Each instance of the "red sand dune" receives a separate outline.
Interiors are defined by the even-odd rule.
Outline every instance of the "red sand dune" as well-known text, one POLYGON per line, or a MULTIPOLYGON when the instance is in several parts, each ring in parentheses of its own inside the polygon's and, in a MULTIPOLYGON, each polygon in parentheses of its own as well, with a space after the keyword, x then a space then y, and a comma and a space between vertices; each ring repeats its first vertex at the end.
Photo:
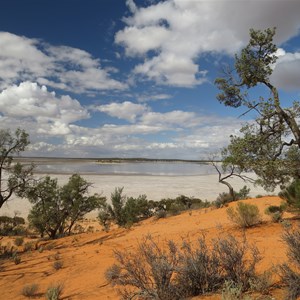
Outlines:
MULTIPOLYGON (((5 261, 0 272, 0 299, 26 299, 21 293, 23 286, 35 283, 39 285, 40 297, 35 299, 44 299, 44 294, 49 284, 64 283, 62 299, 82 299, 86 300, 99 299, 120 299, 116 289, 109 285, 104 276, 105 270, 114 263, 113 249, 133 249, 142 238, 149 234, 162 241, 171 239, 180 244, 184 238, 194 242, 200 237, 201 232, 205 232, 207 241, 220 234, 232 233, 234 235, 240 235, 241 231, 227 219, 226 208, 214 209, 207 208, 184 213, 180 215, 159 220, 149 219, 138 224, 129 229, 117 228, 113 229, 107 233, 102 231, 95 221, 85 222, 85 226, 94 226, 98 228, 98 232, 75 235, 53 241, 39 242, 45 249, 41 252, 34 250, 29 252, 21 253, 21 263, 16 266, 12 260, 5 261), (63 263, 63 267, 56 271, 53 266, 56 255, 63 263), (54 245, 53 249, 47 250, 49 244, 54 245)), ((281 236, 284 230, 283 225, 270 222, 270 218, 264 214, 264 209, 270 205, 279 205, 282 200, 277 197, 265 197, 261 198, 245 200, 246 202, 256 204, 259 208, 265 221, 262 225, 245 230, 248 242, 253 243, 258 247, 264 258, 259 266, 259 272, 266 270, 274 265, 287 261, 285 244, 281 241, 281 236)), ((283 299, 284 291, 276 289, 273 293, 274 299, 283 299)), ((220 294, 203 297, 197 297, 193 299, 221 299, 220 294)), ((0 241, 3 245, 9 238, 4 238, 0 241)), ((285 218, 292 217, 286 213, 285 218)), ((236 205, 235 202, 229 205, 236 205)))

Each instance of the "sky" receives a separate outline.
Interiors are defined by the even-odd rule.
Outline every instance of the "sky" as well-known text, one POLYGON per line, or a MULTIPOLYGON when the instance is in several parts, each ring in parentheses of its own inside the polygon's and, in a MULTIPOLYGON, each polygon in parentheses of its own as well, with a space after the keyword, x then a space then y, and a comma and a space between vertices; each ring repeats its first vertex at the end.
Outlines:
MULTIPOLYGON (((294 0, 68 0, 2 0, 0 14, 0 128, 14 130, 19 127, 26 130, 30 136, 30 146, 23 155, 35 156, 92 158, 101 157, 125 157, 205 159, 228 144, 230 135, 237 135, 242 125, 256 117, 250 113, 240 117, 246 109, 236 109, 223 106, 216 98, 218 92, 213 80, 221 76, 224 66, 234 64, 234 56, 249 42, 249 28, 260 29, 276 27, 275 42, 279 48, 277 61, 271 79, 272 83, 278 87, 283 106, 287 106, 300 97, 300 0, 294 0)), ((259 87, 251 96, 269 95, 259 87)))

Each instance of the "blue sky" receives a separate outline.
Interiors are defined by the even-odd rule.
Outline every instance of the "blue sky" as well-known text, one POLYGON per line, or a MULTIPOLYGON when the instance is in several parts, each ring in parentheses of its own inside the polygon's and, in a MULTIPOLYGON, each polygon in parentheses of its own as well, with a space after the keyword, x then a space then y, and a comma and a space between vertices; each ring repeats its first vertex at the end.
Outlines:
MULTIPOLYGON (((277 30, 275 41, 280 49, 271 81, 279 88, 283 105, 288 105, 295 100, 299 100, 300 88, 300 1, 282 0, 208 0, 204 1, 198 0, 58 0, 5 0, 1 2, 0 21, 0 128, 23 128, 30 134, 31 144, 27 155, 41 156, 90 157, 135 157, 201 159, 205 158, 227 144, 231 134, 238 134, 240 126, 255 117, 252 113, 240 118, 244 110, 225 107, 216 100, 217 90, 213 83, 220 73, 224 64, 233 62, 233 57, 248 41, 249 28, 263 29, 276 26, 277 30)), ((253 93, 254 98, 265 93, 261 88, 253 93)))

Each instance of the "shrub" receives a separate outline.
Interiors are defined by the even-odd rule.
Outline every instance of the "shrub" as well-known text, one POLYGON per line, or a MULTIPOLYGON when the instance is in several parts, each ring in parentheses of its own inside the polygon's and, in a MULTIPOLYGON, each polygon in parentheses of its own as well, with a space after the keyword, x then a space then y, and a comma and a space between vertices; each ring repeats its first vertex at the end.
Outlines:
POLYGON ((25 224, 25 222, 24 218, 17 216, 12 217, 4 216, 0 216, 0 235, 5 235, 3 236, 11 235, 15 235, 19 233, 19 232, 23 232, 24 230, 21 226, 25 224))
POLYGON ((220 193, 216 200, 214 202, 215 206, 218 208, 222 207, 227 204, 233 201, 233 199, 231 195, 229 193, 223 192, 224 193, 220 193))
POLYGON ((280 271, 283 282, 287 285, 288 291, 287 299, 292 300, 297 299, 300 295, 300 271, 299 273, 300 267, 300 229, 292 231, 287 231, 283 236, 283 240, 287 243, 288 249, 288 253, 287 253, 290 263, 294 266, 291 268, 286 264, 280 265, 280 271))
POLYGON ((202 294, 209 292, 212 292, 221 287, 223 280, 222 276, 220 272, 220 262, 215 253, 209 250, 205 240, 204 236, 198 240, 198 247, 194 250, 192 249, 190 244, 186 242, 182 246, 183 252, 181 255, 181 266, 179 270, 177 280, 183 295, 187 297, 188 296, 194 296, 202 294))
POLYGON ((176 272, 179 263, 178 250, 173 242, 169 242, 167 250, 161 249, 150 236, 142 241, 135 253, 115 251, 115 256, 118 262, 107 270, 105 275, 108 281, 114 285, 120 285, 124 288, 120 292, 124 299, 133 299, 135 295, 141 299, 175 300, 181 298, 178 294, 176 285, 172 279, 176 272))
POLYGON ((14 240, 14 244, 17 246, 21 246, 23 244, 24 240, 24 238, 22 237, 18 237, 14 240))
POLYGON ((20 264, 21 262, 21 257, 15 252, 12 257, 13 260, 16 265, 20 264))
POLYGON ((238 193, 236 193, 236 195, 237 199, 241 200, 246 199, 249 197, 250 189, 251 188, 249 188, 245 185, 244 187, 240 189, 238 193))
POLYGON ((271 217, 272 221, 277 223, 281 221, 282 219, 284 208, 284 206, 270 206, 266 208, 265 213, 271 217))
POLYGON ((253 245, 249 245, 247 241, 245 235, 242 241, 238 241, 233 235, 229 235, 225 238, 219 238, 213 241, 213 253, 217 258, 220 264, 220 271, 223 277, 224 282, 227 280, 232 282, 241 287, 243 291, 250 289, 250 284, 251 280, 257 278, 256 273, 256 266, 262 258, 257 248, 253 245))
POLYGON ((62 284, 58 284, 54 286, 50 286, 47 290, 46 293, 46 296, 45 294, 47 300, 58 300, 63 290, 63 286, 62 284))
POLYGON ((17 249, 9 243, 5 245, 0 244, 0 259, 4 259, 13 257, 17 251, 17 249))
POLYGON ((62 268, 63 266, 63 262, 59 260, 56 260, 53 264, 53 268, 56 270, 58 270, 62 268))
POLYGON ((200 238, 197 249, 192 249, 191 244, 185 241, 180 251, 172 241, 169 241, 167 247, 161 247, 150 237, 146 238, 139 246, 136 252, 124 252, 116 251, 115 254, 117 260, 117 264, 115 264, 106 271, 106 278, 113 285, 118 285, 122 286, 121 293, 124 299, 133 299, 135 296, 138 299, 156 299, 160 300, 177 299, 182 299, 220 290, 226 281, 230 281, 236 286, 240 287, 241 291, 249 290, 251 281, 256 278, 255 268, 261 258, 258 251, 255 247, 249 245, 245 239, 241 242, 236 239, 232 236, 225 237, 214 240, 212 247, 208 247, 204 237, 200 238))
POLYGON ((31 285, 27 285, 23 287, 22 291, 22 295, 26 297, 31 298, 35 297, 39 287, 37 284, 29 284, 31 285))
POLYGON ((235 223, 239 226, 243 228, 248 228, 256 225, 260 223, 261 223, 261 218, 258 207, 255 205, 245 203, 241 202, 238 202, 236 207, 235 209, 231 207, 227 209, 227 213, 230 220, 235 223))
POLYGON ((300 179, 296 179, 288 186, 279 193, 279 196, 286 201, 289 206, 298 210, 300 209, 300 179))
POLYGON ((155 217, 156 219, 165 218, 167 217, 167 212, 165 210, 161 209, 160 209, 155 213, 155 217))

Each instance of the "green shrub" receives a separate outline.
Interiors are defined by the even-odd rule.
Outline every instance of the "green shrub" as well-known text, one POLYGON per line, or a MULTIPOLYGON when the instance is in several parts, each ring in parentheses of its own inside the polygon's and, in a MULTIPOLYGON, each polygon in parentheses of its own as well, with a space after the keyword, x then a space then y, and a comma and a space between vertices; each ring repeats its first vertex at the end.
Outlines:
POLYGON ((241 200, 247 199, 249 197, 250 189, 251 188, 249 188, 245 185, 244 187, 239 190, 240 191, 236 193, 236 199, 241 200))
POLYGON ((288 206, 289 206, 298 210, 300 209, 300 179, 296 179, 288 186, 279 193, 279 196, 287 202, 288 206))
POLYGON ((47 290, 46 292, 46 296, 45 294, 47 300, 59 300, 60 296, 62 293, 63 289, 63 285, 62 284, 58 284, 54 286, 50 286, 47 290))
POLYGON ((34 298, 35 297, 39 287, 37 284, 29 284, 31 285, 27 285, 23 287, 22 292, 21 292, 23 296, 30 298, 34 298))
POLYGON ((17 216, 12 217, 4 216, 0 216, 0 235, 5 235, 3 236, 12 235, 19 235, 17 234, 22 233, 26 230, 21 226, 25 224, 25 219, 21 217, 17 216))
POLYGON ((222 193, 221 192, 215 201, 214 200, 214 205, 218 208, 220 208, 233 201, 234 200, 230 194, 225 192, 222 193))
POLYGON ((266 214, 270 216, 273 222, 277 223, 283 220, 282 219, 282 218, 284 210, 284 206, 270 206, 266 208, 265 213, 266 214))
POLYGON ((236 207, 235 209, 231 207, 227 209, 227 213, 230 220, 235 223, 239 226, 243 228, 246 228, 254 226, 260 223, 261 223, 261 218, 258 207, 255 205, 245 203, 241 202, 238 202, 236 207))

